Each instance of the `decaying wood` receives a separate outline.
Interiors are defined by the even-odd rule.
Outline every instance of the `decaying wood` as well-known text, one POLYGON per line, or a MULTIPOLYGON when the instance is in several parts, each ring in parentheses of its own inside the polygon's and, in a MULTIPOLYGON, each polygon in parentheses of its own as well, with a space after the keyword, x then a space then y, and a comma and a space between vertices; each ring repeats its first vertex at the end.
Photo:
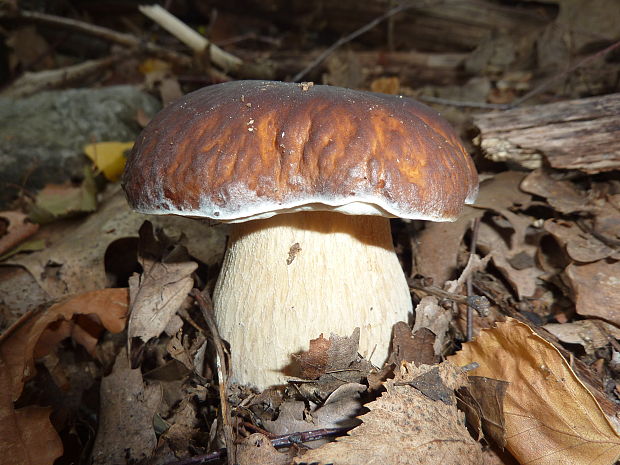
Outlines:
POLYGON ((478 142, 486 155, 492 160, 513 162, 524 167, 532 169, 540 167, 544 157, 553 168, 562 169, 576 169, 591 174, 620 169, 620 97, 620 93, 602 96, 520 108, 499 112, 484 113, 474 116, 474 122, 480 131, 478 142))
MULTIPOLYGON (((412 3, 414 7, 393 17, 392 31, 393 45, 399 48, 440 52, 445 51, 469 51, 475 48, 481 40, 496 31, 518 31, 522 35, 552 22, 556 8, 552 6, 546 7, 540 3, 530 5, 526 2, 518 6, 510 6, 487 0, 466 1, 460 0, 438 0, 431 6, 417 7, 416 0, 404 3, 412 3)), ((370 0, 361 2, 357 0, 345 0, 316 2, 304 0, 214 0, 209 3, 209 8, 215 8, 223 12, 229 11, 234 14, 243 11, 249 17, 264 18, 287 29, 312 34, 333 35, 334 39, 353 31, 384 14, 398 3, 391 0, 370 0)), ((364 34, 359 40, 366 44, 386 46, 389 26, 385 23, 364 34)))

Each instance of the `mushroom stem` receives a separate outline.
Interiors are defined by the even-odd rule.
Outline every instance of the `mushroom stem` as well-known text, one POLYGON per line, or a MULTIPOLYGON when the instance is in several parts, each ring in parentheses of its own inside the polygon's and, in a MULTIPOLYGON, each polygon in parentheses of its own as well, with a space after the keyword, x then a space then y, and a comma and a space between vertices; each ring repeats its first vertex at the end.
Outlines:
POLYGON ((232 380, 242 384, 251 384, 261 388, 284 383, 287 375, 296 376, 292 355, 308 349, 309 340, 324 334, 326 338, 332 333, 348 337, 357 326, 361 329, 359 352, 376 365, 381 365, 387 358, 392 325, 399 321, 408 321, 412 312, 410 293, 404 274, 393 248, 388 218, 374 216, 352 216, 331 212, 298 212, 232 225, 231 237, 214 295, 215 314, 220 333, 232 346, 232 380))

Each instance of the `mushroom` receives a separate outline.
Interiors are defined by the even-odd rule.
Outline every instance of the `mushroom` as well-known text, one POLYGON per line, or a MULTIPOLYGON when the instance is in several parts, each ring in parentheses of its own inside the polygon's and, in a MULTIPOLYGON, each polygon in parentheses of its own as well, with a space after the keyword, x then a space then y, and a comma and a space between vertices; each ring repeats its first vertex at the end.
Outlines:
POLYGON ((359 353, 379 366, 386 360, 393 323, 412 319, 412 306, 408 284, 393 248, 389 219, 395 217, 436 221, 455 221, 465 203, 472 203, 478 191, 476 168, 451 127, 431 109, 411 99, 328 86, 264 81, 238 81, 210 86, 189 94, 162 110, 140 134, 127 165, 123 182, 129 203, 141 213, 183 215, 231 223, 229 243, 213 298, 218 330, 232 348, 232 380, 260 388, 283 383, 291 372, 291 354, 307 349, 309 340, 323 334, 348 335, 360 327, 359 353))

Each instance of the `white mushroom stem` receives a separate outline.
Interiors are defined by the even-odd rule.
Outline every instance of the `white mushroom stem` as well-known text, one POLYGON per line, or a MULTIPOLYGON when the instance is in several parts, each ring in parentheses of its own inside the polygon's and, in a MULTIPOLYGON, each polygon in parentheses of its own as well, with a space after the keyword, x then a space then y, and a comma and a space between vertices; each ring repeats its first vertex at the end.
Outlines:
POLYGON ((216 319, 222 337, 230 343, 232 354, 232 381, 253 385, 261 389, 286 382, 286 375, 296 375, 291 355, 308 349, 309 340, 323 334, 327 338, 331 333, 349 337, 356 327, 361 329, 359 352, 376 365, 381 365, 387 357, 393 323, 410 320, 412 309, 409 288, 393 247, 388 219, 376 216, 352 216, 330 212, 300 212, 232 225, 231 237, 214 295, 216 319))

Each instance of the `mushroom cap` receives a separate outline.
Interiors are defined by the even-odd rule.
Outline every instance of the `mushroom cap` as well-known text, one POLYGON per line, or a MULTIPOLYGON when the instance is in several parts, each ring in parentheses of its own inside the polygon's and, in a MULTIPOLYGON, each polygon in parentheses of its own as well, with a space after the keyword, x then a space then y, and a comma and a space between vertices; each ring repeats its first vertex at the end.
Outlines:
POLYGON ((473 203, 478 192, 478 178, 473 162, 450 125, 429 107, 407 98, 329 86, 265 81, 234 81, 206 87, 182 97, 157 114, 139 136, 126 166, 122 182, 129 202, 137 211, 152 214, 173 214, 234 222, 268 217, 281 213, 309 210, 336 211, 347 214, 365 214, 439 221, 455 220, 465 203, 473 203))

